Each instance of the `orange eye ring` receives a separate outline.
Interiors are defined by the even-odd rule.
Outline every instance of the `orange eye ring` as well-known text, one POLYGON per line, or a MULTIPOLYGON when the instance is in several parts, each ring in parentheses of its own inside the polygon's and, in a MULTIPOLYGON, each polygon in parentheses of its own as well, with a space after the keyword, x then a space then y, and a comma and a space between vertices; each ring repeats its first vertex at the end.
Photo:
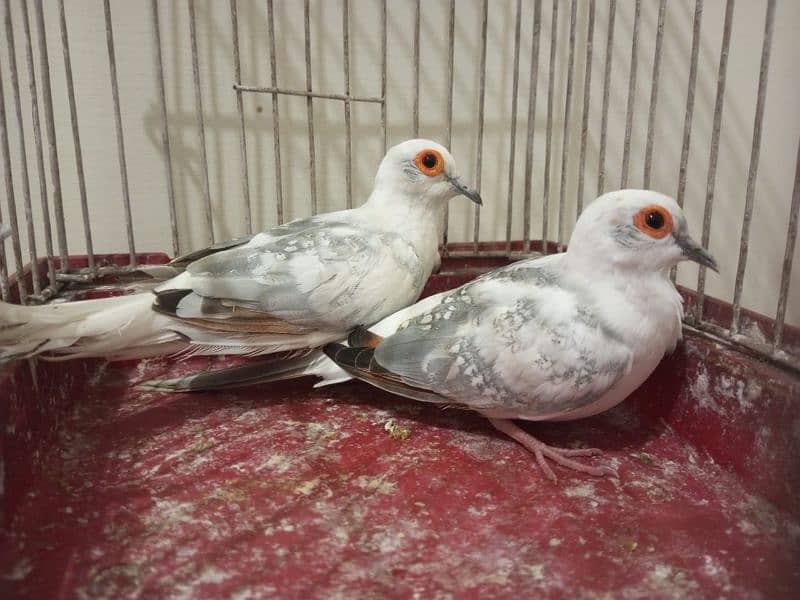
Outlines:
POLYGON ((421 172, 427 176, 434 177, 440 174, 444 171, 444 160, 441 154, 437 150, 431 149, 426 149, 419 152, 414 159, 414 163, 421 172))
POLYGON ((652 205, 641 209, 634 217, 634 225, 641 231, 652 238, 661 239, 665 237, 671 233, 673 229, 673 222, 671 213, 662 206, 652 205))

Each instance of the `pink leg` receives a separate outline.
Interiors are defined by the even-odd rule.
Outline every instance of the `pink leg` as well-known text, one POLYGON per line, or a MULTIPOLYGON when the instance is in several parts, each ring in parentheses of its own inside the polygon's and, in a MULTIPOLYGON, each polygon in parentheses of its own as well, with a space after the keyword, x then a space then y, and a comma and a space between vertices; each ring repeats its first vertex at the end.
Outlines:
POLYGON ((573 460, 568 457, 583 456, 591 456, 603 454, 601 450, 592 448, 588 449, 564 449, 551 447, 541 442, 508 419, 501 419, 489 418, 490 421, 495 428, 504 433, 519 443, 534 455, 538 464, 547 477, 553 481, 557 482, 557 477, 545 460, 545 457, 565 467, 595 476, 611 475, 617 476, 616 472, 610 467, 592 467, 573 460))

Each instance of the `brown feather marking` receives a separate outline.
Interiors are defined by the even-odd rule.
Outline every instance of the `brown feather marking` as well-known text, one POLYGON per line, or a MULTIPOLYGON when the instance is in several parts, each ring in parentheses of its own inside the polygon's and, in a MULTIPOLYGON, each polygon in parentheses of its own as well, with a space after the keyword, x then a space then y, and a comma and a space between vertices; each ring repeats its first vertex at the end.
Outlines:
POLYGON ((218 319, 186 318, 174 317, 183 321, 202 328, 214 331, 238 333, 295 335, 304 335, 315 331, 310 328, 290 323, 286 321, 263 315, 258 318, 238 318, 218 319))
POLYGON ((372 332, 363 326, 359 325, 348 335, 348 345, 352 347, 369 348, 377 348, 382 342, 384 338, 372 332))

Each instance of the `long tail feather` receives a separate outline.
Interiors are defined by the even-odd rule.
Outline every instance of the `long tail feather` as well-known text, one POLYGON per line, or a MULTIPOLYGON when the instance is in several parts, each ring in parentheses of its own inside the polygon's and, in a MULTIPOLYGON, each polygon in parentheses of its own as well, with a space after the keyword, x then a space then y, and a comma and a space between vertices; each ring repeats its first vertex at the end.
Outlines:
POLYGON ((122 353, 129 353, 136 348, 172 343, 180 339, 178 335, 165 330, 165 318, 151 310, 153 296, 149 292, 133 295, 36 306, 22 306, 0 303, 0 363, 40 354, 53 357, 63 356, 74 358, 94 356, 107 357, 122 353))
POLYGON ((283 359, 261 360, 229 368, 192 374, 184 377, 160 380, 151 380, 138 384, 139 389, 154 391, 173 392, 184 392, 205 391, 236 388, 292 379, 310 375, 324 376, 314 371, 314 364, 325 358, 318 351, 293 358, 283 359))

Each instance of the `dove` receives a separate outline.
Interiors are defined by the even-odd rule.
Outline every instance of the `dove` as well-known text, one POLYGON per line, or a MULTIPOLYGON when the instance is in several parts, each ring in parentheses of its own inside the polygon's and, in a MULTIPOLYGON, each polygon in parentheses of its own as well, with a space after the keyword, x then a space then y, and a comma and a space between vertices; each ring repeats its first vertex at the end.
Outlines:
POLYGON ((446 148, 430 140, 414 139, 390 148, 379 166, 369 198, 361 207, 293 221, 247 238, 238 238, 181 257, 172 262, 186 270, 149 292, 126 296, 31 307, 0 303, 0 361, 40 354, 53 360, 93 356, 121 359, 180 353, 184 355, 258 355, 286 351, 300 351, 344 338, 356 325, 371 324, 415 302, 440 259, 438 249, 447 201, 461 194, 481 206, 481 196, 458 177, 454 159, 446 148))
POLYGON ((610 467, 586 465, 575 458, 600 454, 598 449, 562 449, 546 445, 518 426, 513 420, 560 421, 589 417, 616 406, 645 381, 666 353, 672 352, 682 335, 682 299, 670 278, 670 268, 686 259, 717 271, 716 260, 688 235, 686 218, 675 200, 656 192, 632 189, 607 193, 588 205, 578 219, 566 252, 521 261, 494 271, 442 295, 385 338, 362 328, 354 332, 347 345, 331 342, 323 351, 348 374, 379 388, 414 400, 473 410, 488 418, 493 426, 529 450, 546 476, 555 481, 556 475, 546 460, 592 475, 615 474, 610 467))

